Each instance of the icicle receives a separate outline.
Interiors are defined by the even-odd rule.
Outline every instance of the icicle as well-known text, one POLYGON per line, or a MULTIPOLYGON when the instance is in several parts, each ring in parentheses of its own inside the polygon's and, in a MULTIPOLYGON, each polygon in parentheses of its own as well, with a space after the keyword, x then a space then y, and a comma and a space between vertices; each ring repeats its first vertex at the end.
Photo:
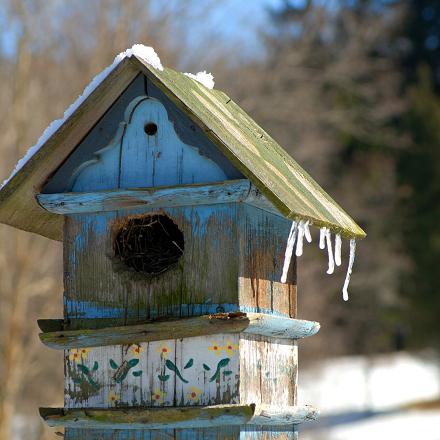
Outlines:
POLYGON ((326 242, 328 254, 328 267, 327 274, 333 274, 334 272, 334 262, 333 251, 331 241, 331 234, 330 230, 326 228, 325 235, 326 242))
POLYGON ((297 233, 297 222, 293 220, 292 225, 289 234, 287 242, 283 267, 283 270, 281 280, 282 283, 286 283, 287 279, 287 275, 289 268, 292 255, 296 237, 297 233))
POLYGON ((320 229, 319 246, 320 249, 325 249, 325 237, 327 228, 323 227, 321 228, 320 229))
POLYGON ((341 249, 342 243, 341 236, 340 234, 336 234, 335 237, 335 263, 337 266, 341 266, 341 249))
POLYGON ((353 266, 355 258, 356 243, 355 239, 350 239, 350 247, 349 262, 347 271, 346 276, 343 287, 343 297, 344 301, 348 301, 349 297, 348 296, 348 286, 349 284, 353 266))
POLYGON ((304 224, 304 234, 306 239, 308 243, 310 243, 312 242, 312 238, 309 226, 310 222, 308 219, 304 224))
POLYGON ((303 253, 303 240, 305 232, 304 224, 304 220, 300 220, 298 226, 297 238, 296 245, 296 253, 295 251, 296 256, 301 256, 303 253))

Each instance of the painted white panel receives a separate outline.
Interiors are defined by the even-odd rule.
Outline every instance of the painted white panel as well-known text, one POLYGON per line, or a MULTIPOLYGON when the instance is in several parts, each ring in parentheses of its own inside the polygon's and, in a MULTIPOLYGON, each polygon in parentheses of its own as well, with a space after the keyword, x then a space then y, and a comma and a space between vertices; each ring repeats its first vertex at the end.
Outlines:
POLYGON ((101 347, 90 349, 72 349, 65 352, 66 369, 65 384, 65 407, 70 408, 89 407, 140 406, 206 405, 222 403, 239 403, 238 389, 239 377, 238 335, 215 335, 211 337, 200 337, 144 343, 138 345, 101 347))

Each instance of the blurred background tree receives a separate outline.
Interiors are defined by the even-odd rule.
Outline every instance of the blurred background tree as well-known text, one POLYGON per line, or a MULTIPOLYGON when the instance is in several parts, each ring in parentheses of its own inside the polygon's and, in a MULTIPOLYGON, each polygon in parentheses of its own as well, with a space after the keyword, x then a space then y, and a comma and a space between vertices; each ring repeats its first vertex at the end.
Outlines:
POLYGON ((411 267, 401 278, 401 292, 407 303, 405 318, 412 330, 411 345, 421 344, 440 345, 440 332, 438 327, 440 312, 440 278, 435 268, 440 261, 440 231, 438 224, 440 217, 440 31, 440 4, 435 1, 417 1, 413 0, 408 7, 399 38, 407 42, 408 50, 403 53, 400 59, 405 75, 404 92, 408 98, 408 107, 401 124, 402 131, 406 131, 411 138, 411 146, 402 151, 398 159, 398 192, 399 208, 397 212, 404 250, 411 262, 411 267))
MULTIPOLYGON (((216 83, 249 112, 339 202, 353 215, 368 233, 368 238, 359 244, 349 304, 341 302, 344 269, 331 276, 325 275, 326 257, 315 245, 307 247, 299 262, 299 310, 302 317, 322 322, 322 331, 301 347, 301 362, 310 362, 327 356, 373 353, 439 344, 440 284, 435 265, 440 261, 439 203, 440 199, 440 44, 440 7, 436 1, 350 0, 329 1, 315 0, 236 2, 232 1, 82 0, 67 2, 56 0, 3 0, 0 15, 0 177, 6 178, 13 166, 53 118, 58 118, 95 74, 112 62, 114 55, 137 42, 155 47, 165 65, 185 71, 211 70, 216 75, 216 83)), ((37 338, 36 318, 61 316, 61 245, 0 225, 0 438, 11 439, 12 414, 35 414, 44 389, 44 405, 62 405, 62 356, 41 346, 37 338)), ((42 428, 35 438, 52 438, 42 428)))

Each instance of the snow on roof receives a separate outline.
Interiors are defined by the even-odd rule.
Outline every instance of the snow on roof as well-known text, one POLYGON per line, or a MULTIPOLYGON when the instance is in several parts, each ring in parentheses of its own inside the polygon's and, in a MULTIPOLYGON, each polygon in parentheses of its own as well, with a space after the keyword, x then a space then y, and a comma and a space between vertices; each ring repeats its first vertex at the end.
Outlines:
POLYGON ((188 73, 184 73, 186 76, 202 84, 209 89, 213 89, 215 84, 214 80, 214 76, 210 73, 208 73, 205 71, 201 71, 196 74, 188 73))
POLYGON ((63 117, 50 123, 38 140, 36 144, 29 148, 25 155, 19 160, 9 177, 0 185, 0 189, 4 187, 23 167, 28 161, 65 122, 112 71, 118 66, 121 61, 134 55, 140 58, 157 70, 163 71, 163 67, 160 58, 152 47, 148 47, 141 44, 135 44, 130 48, 118 54, 111 65, 106 68, 93 78, 84 90, 82 94, 70 105, 64 113, 63 117))

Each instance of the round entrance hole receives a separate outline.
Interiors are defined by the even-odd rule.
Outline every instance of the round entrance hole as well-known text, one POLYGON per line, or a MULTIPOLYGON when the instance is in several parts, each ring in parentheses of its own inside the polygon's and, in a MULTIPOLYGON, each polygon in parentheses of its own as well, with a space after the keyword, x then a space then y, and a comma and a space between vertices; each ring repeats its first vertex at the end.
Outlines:
POLYGON ((114 244, 115 254, 121 261, 134 270, 151 276, 160 274, 166 271, 176 263, 183 253, 184 247, 184 239, 183 234, 174 222, 166 215, 149 215, 130 219, 121 227, 116 236, 114 244))
POLYGON ((156 134, 157 132, 157 126, 154 122, 150 122, 145 124, 144 129, 145 133, 149 136, 152 136, 156 134))

